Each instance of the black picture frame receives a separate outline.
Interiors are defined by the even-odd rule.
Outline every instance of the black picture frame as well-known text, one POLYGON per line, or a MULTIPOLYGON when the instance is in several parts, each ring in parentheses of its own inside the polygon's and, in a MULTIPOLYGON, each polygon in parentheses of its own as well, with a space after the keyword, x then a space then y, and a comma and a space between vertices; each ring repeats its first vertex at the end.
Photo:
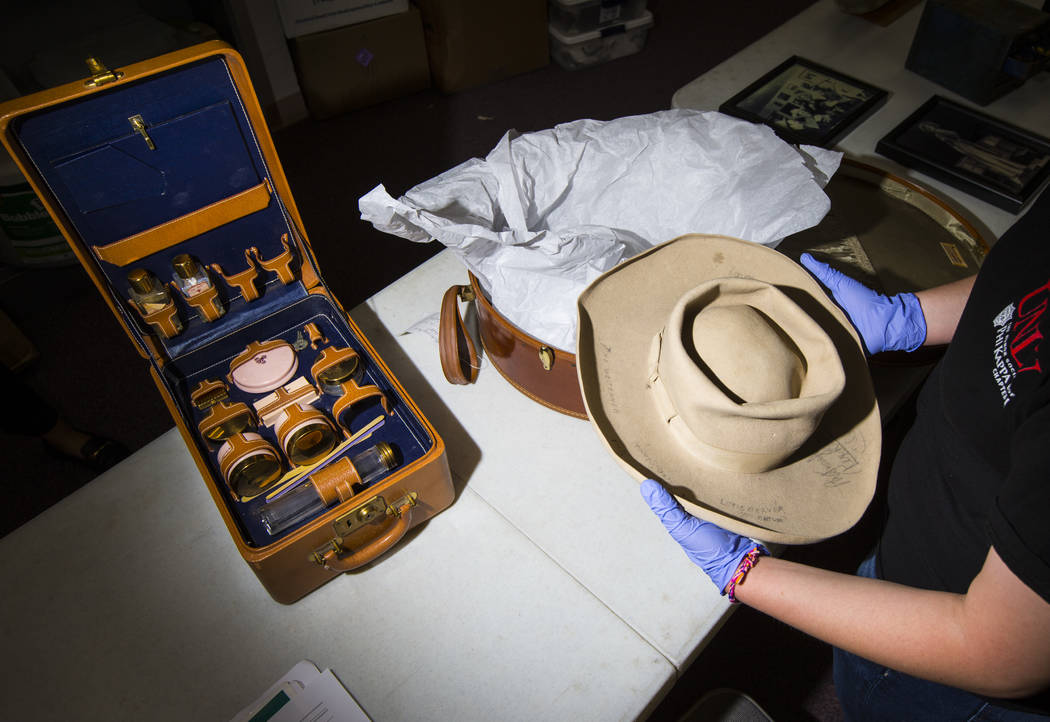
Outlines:
POLYGON ((1014 125, 936 94, 876 143, 876 152, 1009 212, 1016 214, 1033 198, 1050 176, 1050 140, 1014 125))
POLYGON ((768 126, 780 137, 789 143, 814 145, 829 148, 885 102, 888 96, 887 91, 799 56, 792 56, 722 104, 718 110, 723 113, 768 126))

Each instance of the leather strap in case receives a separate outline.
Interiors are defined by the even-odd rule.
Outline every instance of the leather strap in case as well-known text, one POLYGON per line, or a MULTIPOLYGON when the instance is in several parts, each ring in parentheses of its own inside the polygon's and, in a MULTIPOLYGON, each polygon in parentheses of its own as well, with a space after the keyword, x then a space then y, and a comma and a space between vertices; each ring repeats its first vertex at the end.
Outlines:
POLYGON ((262 258, 257 247, 253 246, 248 249, 254 256, 259 265, 266 270, 275 273, 282 284, 287 285, 294 282, 296 278, 293 263, 295 259, 287 232, 280 237, 283 252, 271 259, 262 258))
POLYGON ((384 410, 388 415, 392 414, 387 398, 379 387, 373 384, 359 385, 352 378, 341 385, 341 394, 338 400, 333 404, 332 417, 338 420, 345 411, 358 403, 367 399, 378 398, 384 410))
POLYGON ((211 263, 211 269, 221 276, 228 286, 238 289, 246 303, 260 298, 260 294, 255 282, 258 275, 258 271, 252 262, 250 250, 246 249, 245 256, 248 266, 246 270, 231 275, 227 275, 219 264, 211 263))
POLYGON ((217 287, 213 285, 203 291, 192 296, 186 296, 176 284, 171 283, 172 288, 177 291, 187 303, 199 312, 200 316, 207 322, 213 322, 222 316, 224 312, 218 294, 217 287))
POLYGON ((220 401, 226 399, 229 395, 227 386, 222 380, 207 379, 200 382, 192 392, 190 396, 191 402, 197 409, 203 411, 213 406, 220 401))
POLYGON ((170 302, 160 309, 148 314, 144 313, 140 307, 132 301, 130 304, 143 319, 162 334, 166 338, 172 338, 182 332, 182 325, 177 314, 177 310, 174 302, 170 302))
POLYGON ((344 457, 313 474, 311 479, 318 495, 327 507, 346 501, 354 495, 354 485, 361 483, 361 477, 348 457, 344 457))
POLYGON ((263 182, 242 192, 136 234, 103 246, 92 246, 93 250, 100 259, 121 267, 208 231, 262 209, 268 206, 272 190, 268 179, 263 182))

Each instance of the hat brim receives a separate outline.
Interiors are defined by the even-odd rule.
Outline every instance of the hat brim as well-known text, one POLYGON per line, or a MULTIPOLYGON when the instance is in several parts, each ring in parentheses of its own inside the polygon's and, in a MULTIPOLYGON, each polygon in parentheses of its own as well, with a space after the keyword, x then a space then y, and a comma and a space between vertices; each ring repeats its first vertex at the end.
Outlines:
POLYGON ((635 479, 654 478, 666 484, 689 512, 729 530, 772 543, 799 544, 819 541, 846 531, 862 517, 874 494, 881 451, 881 424, 870 375, 859 338, 847 318, 805 269, 780 252, 758 244, 724 236, 692 234, 661 244, 613 268, 594 281, 579 297, 577 365, 583 399, 591 422, 613 455, 635 479), (724 277, 751 278, 775 285, 824 329, 839 353, 846 379, 844 392, 826 412, 813 435, 794 455, 772 470, 754 475, 701 466, 680 444, 659 413, 648 385, 651 340, 663 327, 673 306, 682 295, 706 280, 724 277))

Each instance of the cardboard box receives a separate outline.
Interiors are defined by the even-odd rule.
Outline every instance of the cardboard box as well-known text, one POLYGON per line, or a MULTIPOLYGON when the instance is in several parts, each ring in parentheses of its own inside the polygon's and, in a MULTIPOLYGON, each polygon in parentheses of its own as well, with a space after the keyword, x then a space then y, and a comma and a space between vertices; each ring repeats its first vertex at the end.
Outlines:
POLYGON ((547 20, 547 0, 421 0, 415 0, 422 14, 432 78, 435 86, 444 92, 459 91, 546 66, 549 60, 547 20))
POLYGON ((388 15, 405 12, 409 6, 408 0, 276 0, 286 38, 293 38, 371 20, 388 15))
POLYGON ((413 8, 406 12, 358 24, 295 38, 291 43, 302 92, 311 116, 322 119, 421 90, 430 86, 430 76, 421 20, 419 11, 413 8))
POLYGON ((1034 49, 1045 42, 1050 29, 1050 14, 1017 0, 931 0, 925 5, 905 64, 906 68, 982 106, 986 105, 1019 86, 1045 66, 1047 57, 1034 49))

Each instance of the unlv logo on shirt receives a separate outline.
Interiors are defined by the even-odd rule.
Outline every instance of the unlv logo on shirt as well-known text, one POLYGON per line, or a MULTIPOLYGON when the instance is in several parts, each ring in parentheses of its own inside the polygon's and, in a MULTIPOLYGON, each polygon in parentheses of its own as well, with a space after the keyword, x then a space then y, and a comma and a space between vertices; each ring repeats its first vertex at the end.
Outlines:
POLYGON ((1012 333, 1013 338, 1010 345, 1010 351, 1019 373, 1031 370, 1041 372, 1039 357, 1039 348, 1043 335, 1039 328, 1042 317, 1047 308, 1050 291, 1050 281, 1033 291, 1023 298, 1017 308, 1017 319, 1014 323, 1012 333))
POLYGON ((996 329, 993 376, 1002 397, 1004 406, 1014 398, 1013 383, 1018 374, 1033 371, 1037 373, 1042 372, 1039 353, 1043 334, 1040 325, 1050 299, 1050 281, 1025 295, 1016 306, 1012 303, 1005 307, 992 321, 996 329))

